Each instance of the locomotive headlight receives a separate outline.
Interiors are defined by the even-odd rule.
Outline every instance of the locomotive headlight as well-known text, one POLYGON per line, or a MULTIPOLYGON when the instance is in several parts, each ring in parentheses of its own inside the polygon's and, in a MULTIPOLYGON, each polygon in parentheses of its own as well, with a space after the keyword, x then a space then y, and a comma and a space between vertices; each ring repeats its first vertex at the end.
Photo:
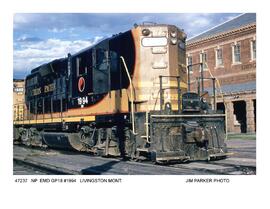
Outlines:
POLYGON ((171 37, 176 38, 177 32, 175 31, 173 31, 170 33, 171 37))
POLYGON ((184 33, 183 32, 182 37, 184 40, 187 38, 187 35, 184 33))
POLYGON ((183 31, 182 34, 181 32, 179 38, 185 40, 186 40, 187 36, 183 31))
POLYGON ((148 36, 150 34, 150 30, 148 29, 143 29, 142 32, 143 37, 144 36, 148 36))
POLYGON ((174 46, 177 42, 177 38, 171 38, 171 42, 174 46))

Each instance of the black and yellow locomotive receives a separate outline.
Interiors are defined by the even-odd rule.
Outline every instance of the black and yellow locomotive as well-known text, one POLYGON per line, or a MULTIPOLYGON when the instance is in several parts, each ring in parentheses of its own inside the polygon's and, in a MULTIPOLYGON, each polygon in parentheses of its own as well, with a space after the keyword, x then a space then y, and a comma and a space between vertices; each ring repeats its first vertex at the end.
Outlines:
POLYGON ((140 159, 150 159, 157 162, 199 160, 209 159, 226 155, 225 135, 224 130, 225 122, 225 115, 217 113, 209 108, 202 99, 200 94, 187 91, 187 76, 185 43, 186 37, 185 32, 172 25, 152 24, 137 25, 129 31, 115 35, 77 53, 40 66, 32 70, 25 80, 25 91, 24 114, 22 119, 14 121, 14 140, 27 145, 71 149, 93 153, 103 156, 119 156, 140 159))

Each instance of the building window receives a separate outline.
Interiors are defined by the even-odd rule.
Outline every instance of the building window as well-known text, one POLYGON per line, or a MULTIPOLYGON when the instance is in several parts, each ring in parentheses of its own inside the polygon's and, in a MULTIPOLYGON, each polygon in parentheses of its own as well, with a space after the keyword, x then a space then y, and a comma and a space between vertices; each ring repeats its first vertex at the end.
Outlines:
POLYGON ((222 49, 216 49, 216 66, 223 66, 223 54, 222 49))
POLYGON ((241 59, 240 54, 240 44, 238 43, 234 45, 233 46, 233 63, 240 63, 241 59))
POLYGON ((207 69, 208 68, 207 63, 207 54, 204 52, 200 54, 200 62, 203 63, 203 69, 207 69))
POLYGON ((252 40, 251 43, 251 59, 254 60, 256 59, 256 40, 252 40))
POLYGON ((192 72, 192 56, 188 56, 187 61, 189 67, 189 71, 192 72))

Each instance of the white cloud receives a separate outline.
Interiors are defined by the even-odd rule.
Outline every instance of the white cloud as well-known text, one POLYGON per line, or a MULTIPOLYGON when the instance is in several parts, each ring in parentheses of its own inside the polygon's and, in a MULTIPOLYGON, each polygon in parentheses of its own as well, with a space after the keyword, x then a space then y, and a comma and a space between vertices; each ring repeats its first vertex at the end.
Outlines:
POLYGON ((40 65, 59 58, 66 57, 68 53, 73 54, 77 52, 98 42, 102 37, 96 36, 93 41, 87 40, 79 40, 71 41, 56 39, 50 39, 38 42, 21 43, 19 49, 14 49, 13 58, 13 66, 15 72, 24 72, 26 71, 30 72, 30 70, 40 65))
POLYGON ((48 29, 49 32, 56 33, 60 33, 66 31, 63 29, 59 29, 55 27, 51 29, 48 29))
POLYGON ((14 29, 16 29, 20 27, 22 27, 29 24, 30 23, 37 20, 37 18, 34 14, 24 13, 18 13, 14 14, 14 20, 13 18, 14 24, 13 23, 14 29))
POLYGON ((101 36, 97 36, 95 37, 93 42, 96 43, 102 39, 104 37, 101 36))
POLYGON ((28 21, 27 16, 26 16, 23 14, 15 14, 14 17, 14 25, 15 29, 17 25, 18 26, 20 24, 27 23, 28 21))
POLYGON ((209 19, 205 18, 201 18, 199 19, 194 19, 194 20, 190 22, 190 26, 192 27, 196 27, 194 26, 199 27, 205 27, 209 25, 210 25, 211 21, 209 19))
POLYGON ((72 28, 66 28, 52 27, 54 28, 50 28, 49 27, 48 32, 55 33, 65 33, 63 32, 67 33, 65 32, 72 33, 75 31, 75 28, 70 27, 72 28))

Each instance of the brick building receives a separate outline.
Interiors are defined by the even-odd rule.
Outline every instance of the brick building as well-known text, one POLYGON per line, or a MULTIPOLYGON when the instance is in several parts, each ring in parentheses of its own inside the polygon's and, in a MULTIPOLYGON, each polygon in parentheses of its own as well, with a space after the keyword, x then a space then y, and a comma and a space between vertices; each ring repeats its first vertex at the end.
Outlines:
MULTIPOLYGON (((192 38, 188 39, 187 44, 187 64, 194 64, 190 70, 191 84, 191 89, 196 89, 198 85, 195 79, 200 76, 201 72, 199 65, 194 65, 203 61, 203 73, 205 78, 217 77, 217 86, 216 93, 217 109, 227 113, 227 128, 228 132, 240 133, 251 132, 256 132, 256 13, 245 13, 231 20, 217 26, 192 38)), ((205 81, 204 82, 205 89, 210 95, 213 95, 213 91, 211 87, 212 81, 205 81)), ((212 96, 212 107, 214 100, 212 96)))
POLYGON ((20 79, 14 79, 13 82, 13 120, 23 120, 24 101, 24 80, 20 79))

